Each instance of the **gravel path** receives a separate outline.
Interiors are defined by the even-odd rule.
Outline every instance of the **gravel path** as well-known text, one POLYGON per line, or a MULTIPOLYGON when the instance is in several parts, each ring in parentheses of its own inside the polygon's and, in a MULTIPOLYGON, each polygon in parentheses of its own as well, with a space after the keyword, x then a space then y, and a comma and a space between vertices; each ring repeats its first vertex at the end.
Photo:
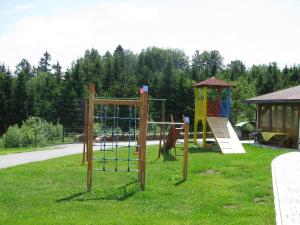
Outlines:
POLYGON ((291 152, 279 156, 272 161, 272 170, 273 186, 274 198, 276 213, 276 225, 300 225, 300 152, 291 152))
MULTIPOLYGON (((18 153, 14 154, 1 155, 0 158, 0 169, 6 168, 38 161, 42 161, 55 158, 76 154, 82 153, 83 144, 66 144, 66 145, 62 145, 56 146, 55 147, 48 150, 35 151, 31 152, 18 153)), ((147 145, 151 145, 158 144, 158 141, 147 141, 147 145)), ((121 146, 127 146, 128 142, 119 142, 118 145, 121 146)), ((97 148, 96 146, 94 150, 98 149, 97 148)), ((108 143, 106 144, 110 144, 112 143, 108 143)))

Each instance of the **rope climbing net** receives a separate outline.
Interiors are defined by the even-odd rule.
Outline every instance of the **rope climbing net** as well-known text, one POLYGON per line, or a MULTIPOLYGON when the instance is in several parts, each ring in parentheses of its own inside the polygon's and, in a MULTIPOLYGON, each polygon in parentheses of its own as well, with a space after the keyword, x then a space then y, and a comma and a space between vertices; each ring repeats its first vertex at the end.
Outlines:
POLYGON ((145 187, 145 172, 146 150, 147 126, 148 104, 148 87, 144 86, 140 91, 140 99, 103 99, 95 98, 95 89, 94 84, 91 83, 88 104, 88 125, 87 154, 88 158, 87 175, 87 190, 91 192, 92 184, 92 177, 93 171, 127 172, 138 172, 138 178, 142 191, 145 187), (93 157, 93 146, 100 148, 100 157, 93 157), (95 161, 95 169, 93 166, 93 161, 95 161), (94 142, 95 137, 98 143, 94 142))
POLYGON ((92 159, 97 161, 101 168, 93 169, 99 171, 122 172, 138 172, 138 163, 139 159, 137 153, 139 145, 138 146, 137 141, 139 126, 139 108, 136 106, 104 105, 100 105, 100 108, 98 112, 94 118, 94 121, 99 125, 95 132, 96 139, 99 143, 94 143, 94 146, 99 146, 100 153, 100 157, 92 159))

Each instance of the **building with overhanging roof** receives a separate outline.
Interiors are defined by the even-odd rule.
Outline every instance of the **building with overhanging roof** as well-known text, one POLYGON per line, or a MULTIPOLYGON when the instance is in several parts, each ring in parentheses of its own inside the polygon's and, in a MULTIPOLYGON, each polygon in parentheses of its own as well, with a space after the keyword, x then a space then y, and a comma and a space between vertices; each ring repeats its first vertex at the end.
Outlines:
POLYGON ((276 134, 288 137, 284 146, 298 149, 300 140, 299 136, 299 132, 300 98, 300 85, 271 93, 259 96, 245 100, 245 103, 250 104, 255 104, 257 108, 257 129, 260 129, 264 132, 268 133, 269 136, 265 136, 270 138, 272 134, 276 134))

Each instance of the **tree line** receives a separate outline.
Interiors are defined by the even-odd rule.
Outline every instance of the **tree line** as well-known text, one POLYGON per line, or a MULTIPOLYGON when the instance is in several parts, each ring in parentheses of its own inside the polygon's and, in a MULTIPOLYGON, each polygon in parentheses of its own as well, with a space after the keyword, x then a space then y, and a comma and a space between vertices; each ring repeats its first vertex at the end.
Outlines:
MULTIPOLYGON (((228 81, 237 85, 232 94, 232 122, 255 119, 255 111, 247 105, 243 104, 243 99, 275 91, 284 88, 300 84, 300 66, 296 65, 280 69, 275 61, 266 65, 253 65, 248 69, 241 60, 235 60, 224 66, 222 55, 217 50, 200 52, 196 51, 190 59, 181 49, 166 49, 154 47, 147 48, 136 54, 129 50, 124 49, 119 44, 113 53, 108 51, 102 55, 95 49, 86 50, 83 56, 73 62, 69 69, 63 72, 59 62, 52 62, 50 53, 46 51, 40 59, 38 65, 31 65, 28 60, 22 59, 13 72, 4 63, 0 64, 0 133, 4 132, 9 125, 20 124, 31 116, 37 116, 53 123, 59 123, 68 128, 83 126, 84 98, 88 96, 88 85, 91 81, 95 83, 97 96, 124 98, 138 96, 138 88, 145 84, 149 86, 149 95, 153 98, 166 98, 166 115, 172 114, 176 116, 188 115, 193 119, 194 100, 193 83, 215 76, 228 81)), ((160 106, 154 106, 152 111, 160 111, 160 106)))

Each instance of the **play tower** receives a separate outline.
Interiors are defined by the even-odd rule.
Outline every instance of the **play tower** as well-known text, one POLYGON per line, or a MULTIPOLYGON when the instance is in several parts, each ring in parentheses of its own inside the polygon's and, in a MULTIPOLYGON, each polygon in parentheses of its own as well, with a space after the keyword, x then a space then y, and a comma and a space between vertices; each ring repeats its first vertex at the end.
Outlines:
POLYGON ((231 87, 235 86, 230 84, 226 82, 212 77, 212 78, 199 82, 194 85, 195 99, 195 106, 194 129, 194 144, 197 145, 197 130, 199 122, 203 123, 202 124, 203 132, 203 146, 207 148, 207 141, 206 143, 207 133, 207 124, 211 130, 213 135, 217 142, 220 148, 223 153, 244 153, 245 151, 229 121, 230 113, 230 103, 231 87), (227 91, 224 94, 224 89, 227 91))

